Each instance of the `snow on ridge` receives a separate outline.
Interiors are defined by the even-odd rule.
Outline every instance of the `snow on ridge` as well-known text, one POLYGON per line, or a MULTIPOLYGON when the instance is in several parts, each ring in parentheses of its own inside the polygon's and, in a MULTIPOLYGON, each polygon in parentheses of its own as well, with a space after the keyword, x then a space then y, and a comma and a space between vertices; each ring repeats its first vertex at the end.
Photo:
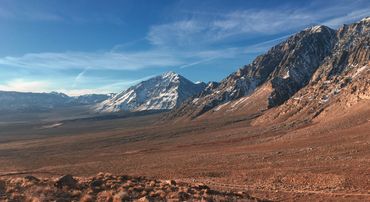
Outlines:
POLYGON ((357 69, 353 76, 353 78, 355 78, 362 72, 370 66, 364 65, 366 66, 360 67, 362 68, 357 69))
POLYGON ((234 103, 232 104, 231 108, 236 108, 234 107, 238 106, 243 103, 250 98, 248 97, 250 96, 246 96, 244 97, 243 97, 238 100, 234 103))
POLYGON ((313 26, 305 29, 307 31, 314 32, 312 33, 317 33, 323 31, 323 29, 326 27, 322 25, 315 25, 317 26, 313 26))
POLYGON ((284 74, 282 78, 284 79, 288 79, 290 76, 290 71, 288 70, 285 75, 284 74))
POLYGON ((368 16, 364 18, 360 21, 363 22, 369 22, 370 20, 370 16, 368 16))
POLYGON ((129 88, 121 93, 118 94, 112 98, 105 101, 97 105, 96 106, 95 110, 99 112, 135 111, 151 110, 172 109, 190 97, 200 93, 204 88, 200 85, 192 82, 174 72, 167 72, 163 74, 149 79, 129 88))

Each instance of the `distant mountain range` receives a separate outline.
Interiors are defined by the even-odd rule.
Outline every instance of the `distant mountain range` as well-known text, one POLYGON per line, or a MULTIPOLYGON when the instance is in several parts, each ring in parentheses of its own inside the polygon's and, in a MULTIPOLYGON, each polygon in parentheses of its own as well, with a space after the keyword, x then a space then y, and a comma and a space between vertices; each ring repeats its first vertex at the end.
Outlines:
POLYGON ((84 95, 73 97, 67 96, 66 94, 54 92, 48 93, 30 93, 18 92, 4 91, 0 91, 0 112, 34 112, 47 111, 55 109, 55 108, 71 106, 90 105, 95 104, 107 99, 113 95, 92 94, 84 95))
POLYGON ((57 108, 73 106, 91 105, 92 112, 105 113, 124 111, 168 110, 178 106, 191 97, 198 95, 207 87, 205 83, 201 82, 197 83, 192 82, 180 75, 173 72, 168 72, 158 76, 154 77, 135 85, 120 93, 107 95, 103 94, 90 94, 72 97, 62 93, 53 92, 49 93, 28 93, 18 92, 0 91, 0 111, 17 112, 30 112, 49 111, 57 108))
POLYGON ((221 114, 236 113, 248 111, 252 113, 262 113, 269 109, 274 108, 280 112, 268 115, 275 118, 285 114, 297 114, 305 112, 307 116, 315 116, 331 103, 339 102, 352 103, 370 99, 370 18, 368 17, 356 23, 344 25, 337 30, 324 26, 316 26, 308 28, 290 37, 285 41, 273 47, 266 53, 257 57, 254 61, 231 74, 220 82, 200 83, 194 83, 180 75, 173 72, 168 72, 139 83, 115 95, 87 95, 76 97, 72 97, 59 93, 36 93, 0 92, 0 111, 49 110, 56 107, 76 105, 91 105, 93 111, 106 113, 122 111, 173 110, 167 114, 167 118, 185 117, 194 118, 207 114, 221 114))

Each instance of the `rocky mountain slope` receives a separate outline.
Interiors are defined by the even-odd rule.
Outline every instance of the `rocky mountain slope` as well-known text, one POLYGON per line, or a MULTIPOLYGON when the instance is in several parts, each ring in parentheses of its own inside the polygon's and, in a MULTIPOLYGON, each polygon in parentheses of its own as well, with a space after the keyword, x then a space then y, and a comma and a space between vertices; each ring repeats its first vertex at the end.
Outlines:
POLYGON ((161 75, 142 82, 134 86, 133 86, 96 106, 96 111, 101 112, 133 111, 155 110, 172 109, 191 97, 196 95, 203 91, 205 87, 204 83, 195 84, 180 75, 173 72, 168 72, 161 75))
POLYGON ((357 98, 368 99, 369 87, 367 77, 360 79, 360 75, 368 75, 368 68, 370 59, 369 52, 369 24, 369 18, 365 18, 359 22, 342 26, 338 31, 325 26, 316 26, 308 28, 290 37, 285 41, 270 49, 267 53, 257 57, 251 64, 245 66, 221 81, 220 85, 205 93, 200 97, 184 104, 168 116, 172 118, 178 116, 195 118, 206 113, 224 113, 244 110, 254 104, 254 112, 258 113, 281 105, 286 102, 290 104, 284 105, 288 109, 296 101, 301 99, 301 96, 294 96, 303 93, 312 100, 320 97, 321 102, 326 102, 330 93, 337 95, 346 86, 350 83, 359 83, 356 91, 360 94, 357 98), (307 86, 317 89, 309 91, 307 86), (239 110, 235 108, 239 106, 244 106, 239 110), (334 82, 338 85, 327 85, 334 82))
POLYGON ((46 111, 54 109, 60 107, 73 106, 84 105, 88 105, 98 103, 109 98, 111 95, 96 94, 76 96, 77 97, 71 97, 65 94, 61 93, 54 92, 48 93, 28 93, 18 92, 4 91, 0 91, 0 111, 5 112, 35 112, 46 111))
POLYGON ((257 122, 269 120, 285 121, 288 120, 305 120, 317 117, 326 117, 325 120, 330 119, 330 116, 337 116, 351 109, 352 106, 359 105, 370 106, 370 18, 365 18, 359 22, 349 25, 343 25, 336 33, 336 43, 330 55, 324 59, 322 63, 310 78, 309 84, 300 90, 285 103, 277 108, 270 111, 261 117, 257 122))

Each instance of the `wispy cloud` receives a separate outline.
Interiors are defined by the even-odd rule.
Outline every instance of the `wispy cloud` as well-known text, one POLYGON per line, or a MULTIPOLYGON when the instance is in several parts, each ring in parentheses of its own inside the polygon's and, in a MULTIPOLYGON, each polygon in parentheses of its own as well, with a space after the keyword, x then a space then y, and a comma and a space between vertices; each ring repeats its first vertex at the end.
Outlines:
POLYGON ((7 81, 6 83, 2 84, 0 84, 0 90, 7 91, 11 91, 28 92, 32 91, 33 92, 43 92, 50 91, 49 85, 50 87, 50 82, 48 81, 33 81, 21 79, 15 79, 13 80, 7 81))
POLYGON ((181 69, 187 68, 210 62, 219 59, 228 59, 249 54, 257 54, 262 53, 266 51, 273 46, 277 44, 287 38, 294 34, 289 34, 280 37, 261 42, 258 43, 245 46, 228 48, 224 49, 217 49, 200 51, 196 53, 196 55, 204 59, 196 60, 195 61, 179 66, 180 70, 181 69))
MULTIPOLYGON (((68 85, 64 85, 63 81, 57 80, 40 80, 18 79, 13 79, 6 82, 0 85, 0 91, 7 91, 30 92, 48 92, 55 91, 64 93, 71 96, 76 96, 86 94, 91 94, 96 93, 103 94, 114 93, 118 93, 126 89, 131 86, 136 84, 140 82, 156 76, 157 75, 151 75, 136 79, 127 79, 119 80, 113 81, 115 80, 108 80, 104 82, 109 82, 109 84, 101 85, 97 87, 86 87, 86 85, 82 86, 72 86, 68 87, 68 85), (63 86, 62 88, 59 86, 63 86)), ((85 78, 91 83, 92 78, 85 78)))
POLYGON ((217 30, 215 37, 215 39, 222 39, 234 36, 236 35, 253 33, 254 34, 264 34, 269 35, 291 30, 301 26, 306 25, 312 23, 312 16, 306 13, 301 10, 285 10, 278 9, 274 10, 249 10, 235 11, 228 14, 220 19, 216 20, 212 23, 212 30, 217 30))
MULTIPOLYGON (((292 33, 304 27, 315 24, 325 24, 333 26, 363 17, 370 12, 370 8, 361 8, 361 0, 349 5, 347 1, 340 1, 335 5, 328 7, 320 6, 317 0, 310 6, 303 8, 295 8, 287 6, 271 9, 260 9, 234 10, 220 14, 216 13, 208 13, 204 15, 198 12, 191 13, 179 20, 173 22, 151 26, 146 38, 151 43, 152 47, 143 51, 131 51, 123 50, 127 47, 144 40, 140 39, 127 43, 114 46, 111 50, 103 52, 60 52, 29 53, 22 56, 10 56, 0 58, 0 64, 13 67, 63 70, 68 69, 102 69, 135 70, 157 67, 178 67, 183 68, 202 64, 220 58, 231 58, 240 54, 261 52, 285 37, 286 33, 292 33), (258 44, 248 44, 243 47, 235 47, 228 45, 220 47, 219 44, 230 44, 227 42, 236 42, 262 35, 268 36, 272 34, 284 36, 258 44)), ((11 15, 5 11, 0 9, 0 15, 11 15)), ((77 79, 82 78, 84 71, 77 79)))
POLYGON ((336 2, 334 5, 325 5, 320 1, 314 1, 308 6, 298 8, 287 5, 283 5, 277 8, 269 9, 243 9, 231 11, 224 13, 213 13, 197 11, 191 12, 187 12, 183 19, 168 23, 156 25, 152 26, 147 37, 151 44, 158 46, 181 48, 189 48, 207 46, 213 45, 225 42, 236 41, 263 35, 267 36, 296 31, 311 25, 324 24, 335 28, 344 23, 352 22, 364 17, 370 13, 370 9, 364 5, 370 5, 364 1, 349 1, 344 0, 336 2))
POLYGON ((203 38, 202 35, 206 34, 209 27, 204 24, 204 22, 197 20, 181 20, 183 21, 178 21, 171 23, 159 25, 152 26, 148 34, 147 38, 153 45, 160 46, 184 46, 193 45, 196 43, 203 43, 199 39, 203 38))
POLYGON ((87 71, 92 70, 137 70, 149 68, 177 67, 181 69, 198 65, 213 61, 217 59, 227 59, 234 58, 243 54, 255 53, 261 53, 265 51, 269 48, 290 35, 284 35, 284 36, 258 43, 245 46, 224 48, 213 48, 209 49, 205 48, 200 50, 189 50, 153 49, 145 51, 127 52, 114 52, 110 51, 97 53, 81 52, 51 53, 36 53, 28 54, 18 57, 13 57, 9 56, 0 58, 0 64, 7 66, 21 68, 39 69, 43 70, 48 69, 56 70, 77 69, 81 71, 73 78, 73 86, 76 86, 84 77, 87 71))
POLYGON ((130 48, 136 45, 140 42, 144 42, 145 40, 145 38, 142 38, 138 39, 124 43, 120 44, 117 44, 109 51, 114 52, 119 52, 126 51, 126 49, 130 48))
POLYGON ((100 94, 117 93, 121 92, 126 89, 133 85, 134 85, 142 81, 146 80, 155 76, 156 75, 150 75, 145 77, 137 79, 132 79, 134 80, 129 79, 111 82, 113 83, 107 85, 103 85, 95 88, 78 88, 74 87, 69 89, 63 88, 55 89, 55 91, 64 93, 71 96, 76 96, 86 94, 92 94, 96 93, 100 94))
POLYGON ((64 21, 64 17, 62 15, 48 11, 44 10, 29 8, 31 7, 21 6, 15 4, 14 5, 12 1, 6 1, 0 8, 0 19, 10 20, 27 21, 42 21, 59 22, 64 21))
POLYGON ((76 87, 77 84, 80 83, 84 76, 88 70, 90 68, 86 68, 82 70, 75 78, 72 86, 75 87, 76 87))
POLYGON ((0 20, 5 20, 29 22, 29 21, 36 22, 48 22, 59 23, 64 22, 64 23, 87 24, 93 23, 96 24, 103 24, 122 25, 126 23, 119 15, 110 13, 96 12, 87 12, 75 13, 71 12, 67 9, 60 7, 64 4, 52 3, 50 5, 48 1, 40 3, 41 2, 25 2, 13 0, 2 0, 0 8, 0 20))
POLYGON ((0 58, 0 64, 9 66, 25 68, 58 69, 62 70, 65 69, 83 69, 87 68, 94 69, 106 69, 129 70, 134 70, 155 67, 164 67, 181 65, 184 62, 167 52, 155 51, 145 51, 143 52, 120 53, 112 52, 103 52, 99 53, 79 52, 53 53, 32 53, 17 57, 13 57, 9 56, 0 58))
POLYGON ((199 47, 213 45, 222 42, 250 38, 259 34, 267 35, 271 35, 289 31, 296 29, 298 27, 302 27, 311 23, 315 22, 310 15, 302 13, 300 10, 285 11, 279 10, 244 10, 242 11, 234 11, 224 15, 216 16, 210 19, 201 17, 193 17, 189 20, 185 20, 161 25, 152 26, 148 35, 148 40, 154 45, 168 47, 199 47))
POLYGON ((345 14, 345 15, 335 17, 323 22, 322 24, 333 27, 337 27, 341 25, 346 23, 350 23, 364 17, 370 16, 370 6, 369 8, 365 8, 357 10, 355 10, 345 14))
POLYGON ((150 75, 138 79, 130 80, 123 80, 116 82, 113 83, 108 85, 104 85, 103 87, 100 87, 100 89, 115 89, 119 88, 121 90, 136 84, 140 82, 151 78, 157 75, 150 75))
POLYGON ((181 69, 197 65, 201 64, 217 59, 217 57, 211 57, 209 58, 197 61, 182 65, 179 67, 181 69))

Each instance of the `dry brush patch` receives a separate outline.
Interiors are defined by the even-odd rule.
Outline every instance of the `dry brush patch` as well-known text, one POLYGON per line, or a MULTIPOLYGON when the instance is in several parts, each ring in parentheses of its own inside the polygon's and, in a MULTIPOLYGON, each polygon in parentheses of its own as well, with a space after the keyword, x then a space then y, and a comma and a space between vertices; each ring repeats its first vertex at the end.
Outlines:
POLYGON ((82 201, 86 202, 93 201, 116 202, 121 201, 241 201, 263 201, 255 198, 244 192, 219 191, 210 189, 207 185, 200 183, 188 183, 172 180, 161 180, 143 177, 121 176, 116 176, 109 173, 99 173, 95 176, 91 177, 74 177, 71 175, 65 175, 61 177, 38 178, 33 176, 17 177, 4 177, 0 178, 0 200, 13 201, 28 201, 32 202, 43 201, 82 201))

